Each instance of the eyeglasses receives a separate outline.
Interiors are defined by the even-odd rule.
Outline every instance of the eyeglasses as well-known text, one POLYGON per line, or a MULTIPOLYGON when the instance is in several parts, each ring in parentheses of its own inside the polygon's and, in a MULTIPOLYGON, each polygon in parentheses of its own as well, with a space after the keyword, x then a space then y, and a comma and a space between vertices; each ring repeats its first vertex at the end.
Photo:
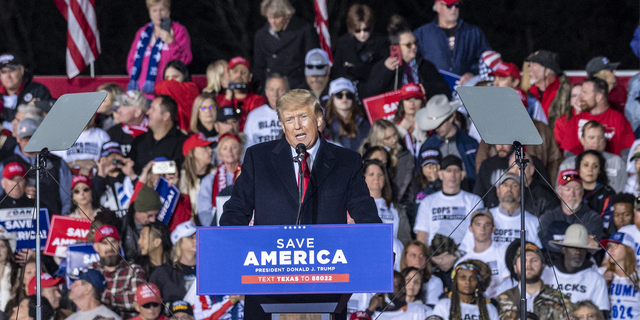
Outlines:
POLYGON ((320 70, 326 67, 328 65, 306 65, 306 68, 311 69, 315 69, 313 68, 320 70))
POLYGON ((335 94, 335 95, 337 99, 343 99, 344 96, 346 96, 346 98, 350 100, 354 100, 355 96, 353 93, 349 92, 346 93, 346 94, 342 92, 339 92, 335 94))
POLYGON ((203 111, 210 110, 212 110, 214 107, 210 105, 211 106, 206 106, 199 108, 203 111))
POLYGON ((411 48, 415 46, 417 46, 418 42, 419 41, 415 40, 412 42, 407 43, 403 44, 400 45, 404 46, 408 48, 411 48))
POLYGON ((148 309, 153 308, 151 307, 156 308, 160 306, 160 304, 155 302, 150 302, 152 303, 149 303, 142 305, 143 308, 148 309))
POLYGON ((454 6, 459 9, 461 6, 461 2, 457 1, 459 2, 456 2, 452 4, 445 4, 448 9, 452 9, 454 6))
POLYGON ((73 190, 74 195, 75 194, 80 194, 78 193, 82 192, 86 193, 90 191, 90 188, 85 188, 83 189, 77 189, 73 190))
POLYGON ((361 29, 358 29, 354 30, 354 34, 355 33, 358 34, 356 33, 366 32, 370 32, 370 28, 365 28, 361 29))

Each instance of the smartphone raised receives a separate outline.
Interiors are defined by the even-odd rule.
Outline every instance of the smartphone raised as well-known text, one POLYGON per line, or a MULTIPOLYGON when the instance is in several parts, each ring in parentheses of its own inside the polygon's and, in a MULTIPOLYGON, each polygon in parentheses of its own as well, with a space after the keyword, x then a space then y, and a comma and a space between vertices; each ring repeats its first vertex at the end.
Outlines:
POLYGON ((166 30, 164 31, 170 32, 171 30, 171 19, 169 18, 161 18, 161 29, 166 30))
POLYGON ((152 166, 152 173, 155 174, 175 174, 176 172, 176 165, 175 161, 156 161, 152 166))
POLYGON ((400 45, 391 45, 390 48, 390 57, 393 57, 397 59, 398 61, 398 66, 402 66, 402 57, 400 45))

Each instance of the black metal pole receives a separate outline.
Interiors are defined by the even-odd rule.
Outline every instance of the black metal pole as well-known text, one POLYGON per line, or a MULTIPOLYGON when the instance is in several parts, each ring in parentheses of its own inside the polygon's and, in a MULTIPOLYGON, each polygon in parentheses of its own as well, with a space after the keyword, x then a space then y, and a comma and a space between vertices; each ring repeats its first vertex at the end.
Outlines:
POLYGON ((525 185, 524 181, 525 173, 525 169, 528 161, 524 155, 524 150, 522 145, 517 141, 512 144, 515 151, 516 163, 519 167, 520 171, 520 188, 521 186, 520 195, 520 213, 521 219, 520 242, 520 260, 521 264, 520 271, 521 272, 520 279, 521 290, 520 311, 520 318, 526 320, 527 307, 526 290, 526 238, 524 206, 524 193, 525 185))

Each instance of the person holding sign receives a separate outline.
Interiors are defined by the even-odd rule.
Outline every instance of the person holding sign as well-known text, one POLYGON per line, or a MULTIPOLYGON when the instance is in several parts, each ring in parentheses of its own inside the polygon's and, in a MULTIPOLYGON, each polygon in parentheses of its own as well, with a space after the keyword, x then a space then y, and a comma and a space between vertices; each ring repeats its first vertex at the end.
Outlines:
MULTIPOLYGON (((308 187, 303 192, 303 203, 300 215, 300 224, 347 224, 347 211, 356 223, 380 223, 375 202, 370 196, 362 171, 362 159, 357 153, 328 143, 318 132, 318 126, 322 119, 319 101, 310 91, 297 89, 289 92, 277 100, 276 109, 283 126, 284 138, 255 145, 247 149, 241 173, 237 179, 230 199, 225 203, 224 210, 220 221, 220 225, 248 225, 254 215, 254 225, 269 225, 296 224, 299 203, 297 179, 300 164, 293 161, 292 157, 296 155, 296 146, 301 144, 306 148, 307 178, 300 182, 308 187)), ((270 319, 259 306, 260 296, 246 296, 245 318, 254 319, 270 319)), ((310 299, 304 296, 296 296, 300 299, 310 299)))

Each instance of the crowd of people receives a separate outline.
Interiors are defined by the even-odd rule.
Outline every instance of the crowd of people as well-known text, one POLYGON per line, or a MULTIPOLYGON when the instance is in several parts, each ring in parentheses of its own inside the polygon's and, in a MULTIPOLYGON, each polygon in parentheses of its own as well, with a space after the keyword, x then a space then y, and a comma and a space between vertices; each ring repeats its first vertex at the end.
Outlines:
MULTIPOLYGON (((243 319, 244 296, 196 295, 196 226, 218 226, 225 203, 242 168, 245 151, 254 145, 283 138, 281 116, 276 109, 277 100, 292 89, 308 89, 320 102, 318 130, 322 139, 359 153, 363 160, 361 172, 383 223, 394 225, 394 293, 354 293, 346 307, 350 319, 520 319, 520 274, 526 273, 527 319, 640 319, 640 200, 640 73, 630 79, 628 89, 617 83, 615 72, 621 65, 598 55, 585 66, 588 78, 572 84, 563 72, 556 53, 540 49, 521 61, 506 62, 492 49, 482 30, 458 17, 464 8, 461 0, 436 0, 431 4, 438 17, 413 31, 400 15, 391 17, 386 36, 375 32, 377 22, 369 6, 354 4, 347 13, 347 33, 336 40, 332 60, 321 47, 312 24, 297 15, 288 0, 262 0, 261 13, 268 22, 255 34, 253 58, 239 56, 213 62, 206 70, 207 86, 200 89, 192 80, 187 66, 192 59, 189 31, 171 18, 171 0, 146 0, 151 21, 136 32, 126 64, 130 79, 126 89, 110 82, 95 89, 108 95, 71 149, 50 154, 46 174, 40 180, 41 205, 51 214, 90 220, 89 241, 100 259, 64 281, 66 260, 45 255, 37 267, 33 251, 15 248, 15 234, 0 229, 0 319, 36 319, 36 277, 41 277, 43 319, 243 319), (455 86, 513 87, 543 140, 542 145, 524 146, 529 163, 522 178, 511 145, 491 145, 484 141, 452 88, 441 71, 460 76, 455 86), (385 118, 370 120, 362 99, 399 90, 397 108, 385 118), (157 217, 164 203, 155 187, 162 182, 178 188, 180 194, 169 220, 157 217), (526 248, 520 248, 520 215, 525 215, 526 248), (524 209, 519 205, 524 187, 524 209), (526 269, 520 264, 524 253, 526 269)), ((23 150, 55 102, 45 85, 37 83, 18 55, 7 53, 0 55, 1 131, 0 165, 3 200, 0 209, 34 208, 36 189, 33 167, 37 154, 23 150)), ((357 223, 346 213, 344 223, 357 223)), ((496 126, 510 119, 495 119, 496 126)), ((640 41, 640 31, 630 47, 640 41)))

